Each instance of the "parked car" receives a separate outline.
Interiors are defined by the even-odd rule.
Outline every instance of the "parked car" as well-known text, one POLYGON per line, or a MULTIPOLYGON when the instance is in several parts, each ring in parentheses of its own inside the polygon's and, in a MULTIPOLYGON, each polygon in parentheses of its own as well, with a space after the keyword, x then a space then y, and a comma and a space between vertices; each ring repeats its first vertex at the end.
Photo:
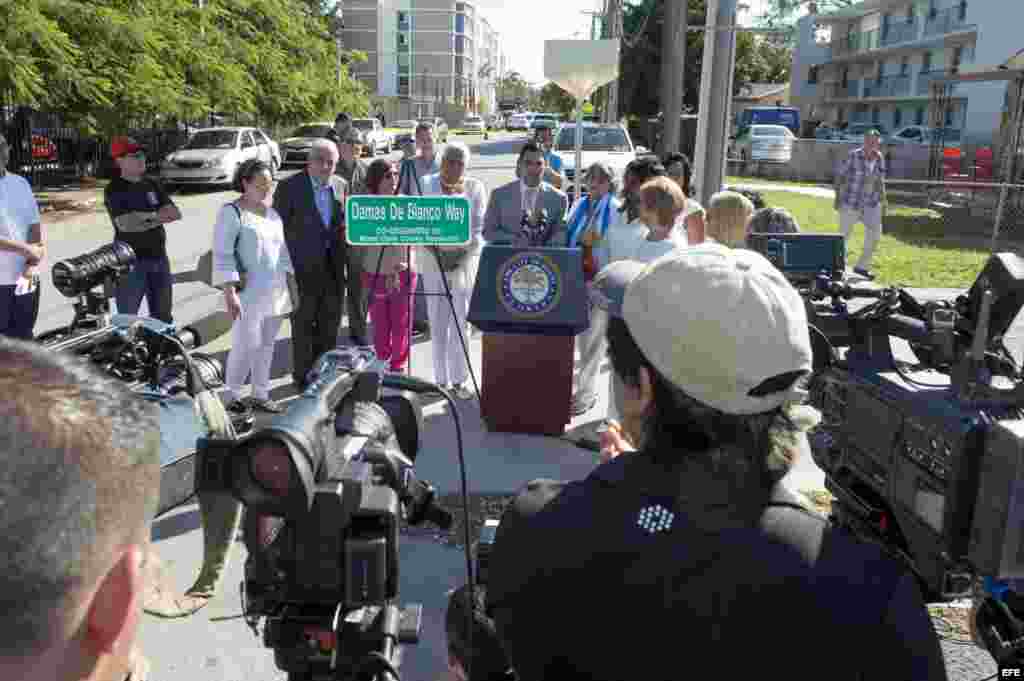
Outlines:
POLYGON ((509 118, 506 128, 509 131, 518 130, 529 131, 533 117, 531 114, 515 114, 509 118))
MULTIPOLYGON (((640 155, 648 152, 645 147, 635 147, 625 127, 617 124, 599 124, 583 123, 582 128, 582 155, 581 162, 584 170, 597 161, 606 161, 620 178, 626 166, 640 155)), ((567 124, 559 127, 553 151, 563 160, 563 172, 568 182, 561 188, 569 195, 571 200, 575 199, 575 178, 576 174, 575 159, 576 124, 567 124)), ((582 187, 582 192, 586 193, 586 187, 582 187)))
POLYGON ((334 127, 333 123, 325 122, 317 122, 305 124, 295 129, 290 136, 280 144, 283 156, 281 166, 294 165, 305 165, 308 159, 309 151, 314 140, 325 138, 334 127))
POLYGON ((192 135, 181 149, 173 152, 166 157, 160 167, 160 178, 165 185, 198 184, 231 185, 235 180, 241 163, 253 158, 259 158, 269 165, 273 176, 281 164, 280 146, 258 128, 246 127, 219 127, 199 130, 192 135))
POLYGON ((391 127, 392 129, 398 131, 392 133, 394 149, 402 149, 409 144, 415 144, 415 130, 419 122, 412 119, 394 121, 391 127))
POLYGON ((476 115, 467 115, 463 122, 462 129, 464 133, 483 133, 485 130, 485 124, 482 118, 476 115))
POLYGON ((821 124, 816 127, 814 131, 814 138, 821 141, 840 141, 841 137, 839 130, 829 125, 821 124))
POLYGON ((432 124, 434 126, 435 134, 435 141, 443 143, 447 142, 449 132, 449 128, 446 122, 440 117, 421 118, 419 122, 424 122, 432 124))
POLYGON ((736 152, 741 160, 787 163, 791 160, 793 143, 797 138, 787 127, 780 125, 752 125, 740 131, 734 142, 736 152))
POLYGON ((947 147, 960 147, 961 131, 957 129, 947 127, 943 128, 934 128, 918 125, 906 126, 895 132, 885 141, 890 144, 911 144, 930 145, 934 142, 940 142, 947 147))
POLYGON ((559 123, 558 117, 552 114, 536 114, 528 125, 533 132, 541 128, 557 128, 559 123))
POLYGON ((864 140, 864 135, 869 131, 874 129, 879 131, 883 140, 887 137, 888 133, 884 126, 876 123, 849 123, 840 133, 840 140, 844 142, 862 144, 864 140))
POLYGON ((357 118, 352 120, 352 126, 359 136, 363 145, 364 153, 370 156, 375 156, 377 152, 390 153, 393 143, 391 135, 385 131, 378 118, 357 118))

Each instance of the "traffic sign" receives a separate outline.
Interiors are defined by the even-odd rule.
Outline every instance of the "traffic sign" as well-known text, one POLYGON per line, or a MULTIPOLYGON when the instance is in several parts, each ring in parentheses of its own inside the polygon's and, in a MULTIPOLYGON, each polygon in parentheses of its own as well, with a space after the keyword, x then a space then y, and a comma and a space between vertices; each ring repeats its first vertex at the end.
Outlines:
POLYGON ((347 242, 353 246, 419 245, 456 246, 469 244, 471 240, 470 204, 467 198, 460 196, 399 196, 357 195, 348 197, 346 204, 347 230, 347 242))

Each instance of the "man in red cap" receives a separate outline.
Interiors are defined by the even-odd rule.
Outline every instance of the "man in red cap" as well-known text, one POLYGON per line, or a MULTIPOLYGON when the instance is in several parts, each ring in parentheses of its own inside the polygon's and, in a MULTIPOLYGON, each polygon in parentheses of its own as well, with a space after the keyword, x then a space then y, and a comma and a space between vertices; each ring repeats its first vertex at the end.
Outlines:
POLYGON ((166 249, 166 233, 164 225, 181 219, 181 213, 160 183, 144 176, 146 169, 146 152, 136 141, 127 137, 117 137, 112 141, 111 154, 122 174, 110 183, 105 190, 105 204, 114 226, 116 240, 129 244, 133 249, 137 259, 133 270, 121 279, 116 294, 117 311, 121 313, 137 315, 143 296, 146 296, 149 316, 167 322, 172 321, 172 281, 169 258, 166 249))

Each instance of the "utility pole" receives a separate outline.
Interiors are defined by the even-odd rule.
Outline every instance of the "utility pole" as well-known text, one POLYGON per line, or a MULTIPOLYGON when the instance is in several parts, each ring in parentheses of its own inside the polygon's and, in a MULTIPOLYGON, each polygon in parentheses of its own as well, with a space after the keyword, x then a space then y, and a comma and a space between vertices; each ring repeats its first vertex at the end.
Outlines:
MULTIPOLYGON (((608 39, 621 40, 623 35, 623 23, 622 0, 606 0, 606 25, 608 32, 608 39)), ((610 124, 617 123, 619 116, 619 77, 617 77, 607 85, 607 99, 604 109, 604 122, 610 124)), ((671 1, 665 3, 670 5, 675 3, 671 1)))
POLYGON ((342 32, 344 28, 343 12, 342 3, 338 1, 334 11, 334 28, 336 48, 336 75, 338 88, 342 83, 343 55, 343 37, 342 32))
POLYGON ((707 205, 712 195, 721 189, 725 173, 727 139, 730 129, 730 115, 735 58, 737 0, 707 0, 707 19, 701 81, 700 112, 694 161, 696 190, 700 193, 698 199, 702 205, 707 205))
POLYGON ((662 38, 661 98, 663 117, 661 143, 663 154, 679 151, 681 144, 680 136, 687 32, 687 2, 683 0, 674 1, 670 0, 664 3, 665 12, 662 38))

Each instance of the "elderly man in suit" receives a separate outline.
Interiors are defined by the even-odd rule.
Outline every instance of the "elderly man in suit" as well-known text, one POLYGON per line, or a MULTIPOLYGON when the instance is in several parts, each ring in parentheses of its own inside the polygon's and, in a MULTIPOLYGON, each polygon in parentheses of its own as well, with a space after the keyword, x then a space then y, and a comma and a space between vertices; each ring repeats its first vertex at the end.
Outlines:
POLYGON ((536 246, 567 247, 567 230, 565 221, 568 207, 567 195, 542 180, 546 167, 544 150, 534 142, 528 142, 521 150, 518 162, 518 179, 493 191, 487 208, 483 236, 488 243, 504 243, 516 246, 536 246))
POLYGON ((347 281, 348 251, 344 230, 344 206, 348 184, 334 173, 339 156, 337 146, 328 139, 320 139, 313 142, 306 169, 281 182, 275 193, 273 204, 283 221, 285 238, 294 268, 299 297, 299 305, 292 315, 293 375, 297 390, 305 390, 308 372, 322 354, 336 347, 338 330, 344 306, 347 281))

